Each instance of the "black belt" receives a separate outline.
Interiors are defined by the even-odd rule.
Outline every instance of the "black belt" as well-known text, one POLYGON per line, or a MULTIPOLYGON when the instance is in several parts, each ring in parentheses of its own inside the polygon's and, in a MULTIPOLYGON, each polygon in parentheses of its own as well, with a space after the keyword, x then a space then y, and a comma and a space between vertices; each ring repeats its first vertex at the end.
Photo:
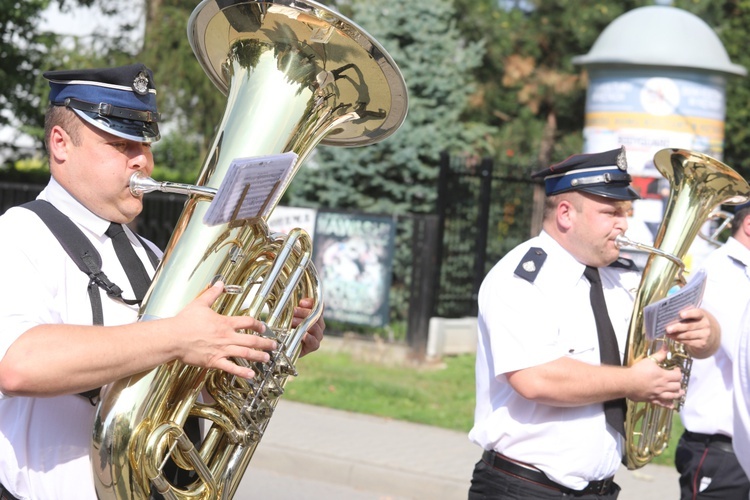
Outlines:
POLYGON ((2 484, 0 484, 0 500, 18 500, 8 492, 2 484))
POLYGON ((735 453, 732 444, 732 438, 728 436, 719 434, 710 434, 696 433, 688 431, 685 431, 683 436, 686 440, 703 443, 708 447, 712 447, 730 453, 735 453))
POLYGON ((518 478, 532 482, 542 486, 551 488, 566 494, 577 496, 592 494, 603 495, 610 493, 614 480, 614 476, 603 480, 589 482, 587 486, 581 490, 575 490, 559 484, 551 480, 541 471, 537 469, 531 469, 514 462, 495 451, 485 450, 482 456, 482 460, 495 468, 505 472, 518 478))

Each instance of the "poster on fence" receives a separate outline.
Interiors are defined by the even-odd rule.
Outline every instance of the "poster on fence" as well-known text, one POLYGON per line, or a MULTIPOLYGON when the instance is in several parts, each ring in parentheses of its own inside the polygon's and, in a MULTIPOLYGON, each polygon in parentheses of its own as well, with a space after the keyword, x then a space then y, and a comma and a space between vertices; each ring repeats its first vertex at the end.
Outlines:
POLYGON ((364 326, 383 327, 389 323, 389 292, 392 272, 395 230, 395 220, 389 216, 318 211, 314 242, 314 261, 322 283, 326 319, 364 326))
POLYGON ((303 229, 312 237, 314 238, 316 210, 314 209, 293 207, 281 206, 277 206, 267 220, 268 226, 271 231, 280 232, 287 234, 294 228, 299 228, 303 229))

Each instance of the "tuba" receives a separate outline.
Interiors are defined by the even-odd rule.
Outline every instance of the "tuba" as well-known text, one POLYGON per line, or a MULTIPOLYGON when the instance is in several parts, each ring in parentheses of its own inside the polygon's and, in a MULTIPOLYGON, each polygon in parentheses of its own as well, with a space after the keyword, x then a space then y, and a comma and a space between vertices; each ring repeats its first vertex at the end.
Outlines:
MULTIPOLYGON (((750 195, 750 185, 730 167, 706 155, 682 149, 662 149, 654 155, 655 168, 670 182, 671 189, 662 222, 655 238, 654 248, 634 243, 626 238, 620 238, 620 244, 634 246, 652 252, 645 266, 636 296, 628 336, 624 364, 630 365, 660 350, 665 344, 669 352, 662 367, 668 369, 679 367, 682 371, 682 390, 687 390, 692 361, 683 344, 664 338, 647 341, 645 333, 643 311, 644 307, 663 298, 675 284, 683 283, 682 274, 684 267, 682 260, 703 224, 716 206, 724 203, 737 204, 746 201, 750 195)), ((627 410, 625 424, 625 464, 630 470, 642 467, 663 451, 668 444, 674 411, 679 411, 685 397, 674 402, 674 410, 648 403, 627 400, 627 410)))
POLYGON ((716 222, 716 227, 714 227, 710 233, 699 232, 699 236, 714 247, 721 247, 726 241, 726 237, 722 236, 725 231, 731 229, 732 222, 734 217, 733 213, 717 209, 710 214, 708 218, 708 222, 716 222))
MULTIPOLYGON (((305 332, 323 312, 319 280, 311 263, 312 245, 309 235, 299 228, 286 235, 269 232, 266 220, 301 164, 317 144, 360 146, 376 143, 395 132, 407 116, 407 90, 397 64, 373 38, 348 19, 310 0, 278 0, 266 2, 243 0, 203 0, 189 17, 188 38, 196 57, 210 79, 228 97, 227 107, 195 186, 162 183, 136 176, 131 179, 131 191, 137 195, 157 190, 189 195, 139 313, 139 322, 174 316, 216 279, 225 282, 225 293, 214 303, 214 310, 225 315, 250 315, 266 322, 266 334, 279 341, 269 363, 252 365, 257 376, 250 380, 239 379, 219 370, 208 370, 174 361, 104 387, 97 409, 91 445, 91 458, 97 495, 102 499, 147 499, 152 488, 168 499, 232 499, 289 378, 296 375, 295 365, 305 332), (294 152, 298 159, 264 204, 266 214, 209 226, 203 221, 234 159, 267 156, 294 152), (163 467, 169 459, 179 468, 194 474, 195 480, 187 487, 177 487, 166 477, 163 467), (313 313, 295 329, 291 327, 294 308, 302 297, 314 298, 313 313), (196 447, 183 430, 188 417, 198 418, 205 427, 201 443, 196 447), (205 402, 199 397, 205 390, 210 396, 205 402)), ((237 363, 250 366, 246 360, 236 359, 237 363)))

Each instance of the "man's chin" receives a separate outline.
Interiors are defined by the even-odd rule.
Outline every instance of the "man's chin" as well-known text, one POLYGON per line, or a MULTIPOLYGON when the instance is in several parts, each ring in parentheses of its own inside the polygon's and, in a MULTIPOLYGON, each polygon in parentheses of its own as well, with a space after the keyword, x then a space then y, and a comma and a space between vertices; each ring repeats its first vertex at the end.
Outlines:
POLYGON ((128 220, 124 223, 129 223, 133 221, 143 210, 143 206, 142 197, 138 198, 131 198, 123 209, 122 214, 128 220))

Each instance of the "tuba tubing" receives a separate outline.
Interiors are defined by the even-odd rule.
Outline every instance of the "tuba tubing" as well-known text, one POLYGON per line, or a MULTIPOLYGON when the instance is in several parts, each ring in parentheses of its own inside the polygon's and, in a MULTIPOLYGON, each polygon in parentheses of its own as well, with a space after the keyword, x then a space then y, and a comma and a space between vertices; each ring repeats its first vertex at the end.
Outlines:
MULTIPOLYGON (((631 365, 666 346, 669 352, 662 368, 671 369, 677 367, 683 371, 682 387, 686 392, 692 361, 683 344, 665 338, 648 341, 645 334, 643 310, 646 306, 665 297, 670 289, 681 280, 684 266, 681 262, 703 224, 715 208, 722 204, 738 204, 750 199, 750 185, 729 166, 704 154, 682 149, 662 149, 654 155, 655 168, 669 181, 671 188, 663 220, 656 235, 654 245, 655 251, 648 258, 635 298, 625 355, 625 365, 631 365)), ((680 408, 682 400, 675 401, 674 410, 649 403, 628 400, 625 427, 625 465, 632 470, 642 467, 663 452, 669 441, 674 411, 680 408)))
POLYGON ((710 222, 718 222, 717 226, 709 233, 700 232, 699 236, 710 244, 715 247, 721 247, 726 241, 722 237, 722 233, 726 230, 731 228, 731 225, 734 218, 734 214, 729 212, 717 209, 710 214, 708 220, 710 222))
MULTIPOLYGON (((227 106, 195 185, 161 183, 148 178, 130 178, 135 197, 156 190, 188 195, 185 205, 139 312, 138 322, 174 316, 218 278, 225 283, 225 292, 213 306, 222 315, 250 315, 267 323, 266 335, 275 338, 280 346, 267 364, 252 364, 257 376, 250 380, 238 379, 223 372, 172 362, 104 387, 96 412, 90 452, 96 492, 100 499, 147 499, 152 489, 169 499, 228 499, 234 496, 289 378, 297 374, 295 367, 304 334, 323 312, 320 283, 312 261, 312 242, 307 232, 296 228, 287 235, 270 232, 263 217, 209 226, 202 221, 214 196, 234 159, 293 152, 299 157, 292 170, 265 204, 270 214, 305 159, 319 143, 337 146, 362 146, 379 142, 394 133, 404 121, 407 109, 407 87, 395 62, 371 36, 347 18, 311 0, 275 0, 271 3, 246 0, 203 0, 189 19, 188 37, 194 53, 209 78, 227 97, 227 106), (163 471, 170 458, 178 468, 196 473, 194 482, 178 488, 163 471), (295 305, 304 297, 314 298, 313 312, 296 329, 291 327, 295 305), (204 420, 206 429, 198 446, 187 438, 183 428, 189 416, 204 420)), ((238 364, 249 366, 247 360, 235 359, 238 364)))

